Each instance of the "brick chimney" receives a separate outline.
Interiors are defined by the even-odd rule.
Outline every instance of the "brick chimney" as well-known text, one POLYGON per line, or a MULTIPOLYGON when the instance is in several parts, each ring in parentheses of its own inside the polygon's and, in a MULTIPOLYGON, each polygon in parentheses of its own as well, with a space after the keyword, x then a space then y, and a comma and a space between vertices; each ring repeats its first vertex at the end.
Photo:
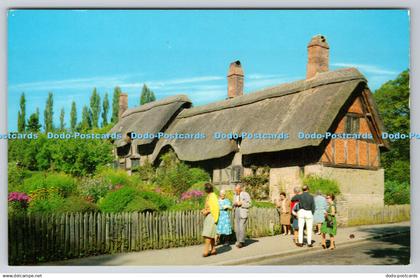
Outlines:
POLYGON ((122 114, 127 110, 128 106, 128 95, 125 93, 121 93, 119 97, 119 110, 118 119, 121 119, 122 114))
POLYGON ((244 73, 242 69, 241 64, 239 60, 236 61, 231 63, 229 67, 228 76, 227 74, 228 84, 228 99, 243 95, 244 79, 244 73))
POLYGON ((308 49, 308 55, 307 72, 306 79, 309 79, 315 77, 317 73, 322 72, 327 72, 329 69, 329 46, 326 39, 323 35, 317 35, 312 38, 307 47, 308 49))

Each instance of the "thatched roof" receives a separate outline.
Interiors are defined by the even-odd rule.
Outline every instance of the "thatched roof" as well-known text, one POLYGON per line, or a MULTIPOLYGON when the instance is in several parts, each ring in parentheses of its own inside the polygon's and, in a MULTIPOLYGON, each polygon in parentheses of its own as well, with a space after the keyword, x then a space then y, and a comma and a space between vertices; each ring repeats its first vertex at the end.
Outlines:
MULTIPOLYGON (((124 138, 127 134, 134 132, 137 133, 156 133, 162 131, 162 129, 171 119, 183 105, 188 107, 192 104, 186 95, 178 95, 166 98, 162 100, 156 101, 142 105, 138 107, 126 110, 116 125, 111 129, 110 133, 121 133, 124 139, 118 140, 115 142, 118 147, 128 144, 124 138)), ((138 145, 150 144, 154 139, 135 139, 134 143, 138 145)))
MULTIPOLYGON (((297 139, 297 133, 301 131, 307 133, 324 133, 328 131, 342 108, 358 86, 366 86, 366 79, 356 68, 348 68, 322 73, 311 79, 288 83, 230 99, 184 110, 178 115, 165 132, 170 133, 195 133, 200 132, 206 134, 206 139, 197 140, 163 139, 158 141, 152 155, 153 162, 165 146, 171 146, 182 161, 198 161, 222 157, 237 150, 237 144, 232 140, 214 140, 213 132, 236 133, 246 132, 251 133, 288 133, 290 138, 286 140, 271 139, 257 140, 243 139, 240 146, 242 154, 248 154, 279 151, 319 145, 323 139, 305 140, 297 139)), ((156 126, 159 119, 154 119, 152 126, 156 126)))

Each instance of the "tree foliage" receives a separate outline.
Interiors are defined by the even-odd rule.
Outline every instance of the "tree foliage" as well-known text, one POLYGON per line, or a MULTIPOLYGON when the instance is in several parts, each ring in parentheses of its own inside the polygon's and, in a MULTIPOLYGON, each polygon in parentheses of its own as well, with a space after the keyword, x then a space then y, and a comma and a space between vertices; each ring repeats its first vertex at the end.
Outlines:
POLYGON ((65 128, 65 112, 64 107, 63 107, 60 112, 60 129, 62 132, 65 128))
POLYGON ((73 101, 71 106, 70 119, 70 127, 73 132, 76 128, 77 124, 77 114, 76 105, 75 101, 73 101))
MULTIPOLYGON (((409 96, 409 73, 407 69, 401 73, 396 79, 389 81, 384 84, 373 94, 385 126, 386 132, 391 133, 404 133, 408 134, 410 131, 410 119, 409 96)), ((386 180, 395 180, 401 182, 410 182, 409 162, 410 158, 410 140, 390 140, 390 151, 386 152, 381 155, 381 163, 384 167, 386 180)))
MULTIPOLYGON (((385 126, 386 132, 391 133, 400 133, 408 134, 410 131, 410 118, 409 95, 409 71, 405 70, 394 79, 389 81, 384 84, 373 94, 385 126)), ((381 154, 381 163, 385 171, 385 203, 390 204, 409 203, 410 169, 410 140, 389 140, 390 146, 390 150, 381 154)))
POLYGON ((108 118, 109 106, 108 93, 105 93, 104 100, 103 98, 102 111, 102 126, 104 126, 108 125, 108 118))
POLYGON ((76 176, 80 176, 92 174, 100 167, 111 163, 113 158, 112 155, 112 145, 109 141, 97 139, 92 140, 84 139, 75 139, 49 140, 45 134, 38 134, 39 138, 36 140, 25 139, 9 141, 8 148, 9 161, 16 163, 25 169, 33 171, 59 171, 76 176))
POLYGON ((40 131, 41 125, 39 121, 39 113, 38 108, 36 113, 31 114, 28 120, 26 128, 27 131, 36 133, 40 131))
POLYGON ((140 98, 140 105, 142 105, 156 100, 154 93, 148 88, 146 84, 144 84, 142 90, 140 98))
POLYGON ((44 124, 45 132, 48 132, 53 131, 54 127, 53 122, 53 113, 54 115, 53 108, 53 93, 51 92, 49 92, 44 112, 44 124))
POLYGON ((95 128, 98 127, 99 118, 100 112, 101 103, 100 102, 100 97, 96 89, 95 87, 90 98, 90 108, 91 122, 91 126, 95 128))
POLYGON ((26 102, 25 95, 23 92, 20 98, 20 109, 18 112, 18 132, 24 132, 26 128, 26 102))
POLYGON ((84 106, 82 110, 82 120, 80 124, 80 129, 83 130, 87 130, 92 128, 92 123, 91 116, 89 112, 89 108, 86 106, 84 106))
POLYGON ((119 110, 119 98, 122 92, 121 91, 120 87, 116 86, 114 90, 112 104, 112 111, 111 122, 115 124, 116 123, 118 122, 119 110))

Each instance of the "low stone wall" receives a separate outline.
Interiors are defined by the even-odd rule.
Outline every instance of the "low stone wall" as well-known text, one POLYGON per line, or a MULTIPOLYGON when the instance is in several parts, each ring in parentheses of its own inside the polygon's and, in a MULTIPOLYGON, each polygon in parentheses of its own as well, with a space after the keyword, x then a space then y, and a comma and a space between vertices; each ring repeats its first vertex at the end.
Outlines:
POLYGON ((305 175, 309 175, 313 174, 321 176, 325 178, 336 180, 338 183, 341 191, 340 198, 343 203, 349 208, 354 207, 370 206, 375 207, 382 207, 384 204, 384 170, 382 169, 374 170, 362 169, 340 168, 328 167, 317 164, 305 166, 305 175))
POLYGON ((342 223, 342 225, 349 226, 367 225, 376 224, 382 224, 399 222, 406 221, 410 221, 410 205, 406 204, 407 205, 394 205, 379 207, 352 207, 348 208, 347 213, 347 223, 342 223))

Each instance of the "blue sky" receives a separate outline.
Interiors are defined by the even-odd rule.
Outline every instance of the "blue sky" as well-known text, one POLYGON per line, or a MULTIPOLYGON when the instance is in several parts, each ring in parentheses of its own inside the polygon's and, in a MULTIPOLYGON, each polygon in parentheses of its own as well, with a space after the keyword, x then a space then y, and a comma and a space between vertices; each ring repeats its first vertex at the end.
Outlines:
POLYGON ((176 94, 187 94, 196 106, 227 98, 226 76, 229 63, 239 59, 244 67, 246 93, 277 84, 305 78, 306 66, 306 46, 312 36, 322 34, 326 36, 330 46, 330 69, 353 66, 358 68, 368 79, 370 88, 374 90, 409 67, 409 16, 407 10, 199 10, 10 10, 8 16, 8 124, 10 132, 16 130, 20 94, 25 91, 27 103, 27 117, 39 107, 42 116, 48 92, 54 92, 54 118, 58 125, 59 110, 64 106, 68 126, 71 101, 76 100, 80 120, 82 106, 88 104, 91 92, 95 86, 103 97, 107 91, 111 100, 113 88, 118 85, 129 95, 129 107, 137 106, 142 86, 145 82, 155 93, 158 100, 176 94))

